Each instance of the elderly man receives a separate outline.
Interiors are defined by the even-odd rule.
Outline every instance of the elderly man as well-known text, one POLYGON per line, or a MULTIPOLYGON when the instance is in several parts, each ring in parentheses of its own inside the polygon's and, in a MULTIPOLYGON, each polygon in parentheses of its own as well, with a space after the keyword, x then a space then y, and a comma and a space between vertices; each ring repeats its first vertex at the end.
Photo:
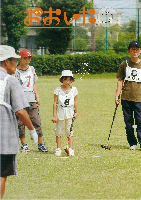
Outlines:
POLYGON ((1 64, 0 69, 0 165, 1 175, 0 173, 1 181, 1 198, 3 197, 5 189, 5 184, 7 176, 14 175, 18 174, 17 173, 17 168, 16 155, 19 151, 19 135, 17 122, 16 118, 16 114, 22 122, 28 127, 30 135, 31 135, 31 139, 33 139, 33 144, 37 143, 38 141, 38 137, 36 132, 33 126, 27 113, 24 108, 29 106, 29 105, 21 87, 18 80, 13 76, 9 75, 10 74, 14 74, 16 69, 16 59, 21 57, 15 53, 15 52, 14 48, 6 45, 0 45, 0 60, 1 64))

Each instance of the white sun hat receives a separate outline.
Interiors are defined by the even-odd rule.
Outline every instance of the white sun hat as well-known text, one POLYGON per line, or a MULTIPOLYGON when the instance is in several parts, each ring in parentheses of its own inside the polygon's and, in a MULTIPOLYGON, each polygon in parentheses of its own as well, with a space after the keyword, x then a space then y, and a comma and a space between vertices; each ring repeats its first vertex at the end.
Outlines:
POLYGON ((64 76, 68 76, 73 77, 72 71, 68 70, 64 70, 64 72, 63 70, 60 78, 64 76))
POLYGON ((6 45, 0 45, 0 61, 3 61, 9 58, 21 58, 21 56, 20 56, 15 53, 15 49, 13 47, 6 45))

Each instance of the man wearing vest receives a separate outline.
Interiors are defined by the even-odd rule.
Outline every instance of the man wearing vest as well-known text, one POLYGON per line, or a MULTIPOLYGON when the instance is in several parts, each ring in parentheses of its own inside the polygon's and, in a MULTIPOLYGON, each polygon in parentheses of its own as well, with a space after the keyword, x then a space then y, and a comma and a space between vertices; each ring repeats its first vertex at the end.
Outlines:
POLYGON ((138 141, 141 148, 141 61, 139 58, 141 51, 139 42, 135 41, 131 41, 128 47, 128 53, 130 54, 131 58, 121 63, 117 75, 118 82, 117 83, 117 88, 116 92, 115 103, 118 104, 120 103, 120 99, 118 99, 118 97, 122 89, 121 101, 124 118, 127 140, 130 146, 130 150, 136 150, 137 148, 137 139, 138 138, 138 141), (136 128, 137 133, 137 137, 136 139, 134 132, 134 128, 136 128), (134 118, 135 120, 135 126, 134 123, 134 118))
POLYGON ((7 176, 14 175, 18 174, 17 173, 17 169, 16 154, 19 153, 19 135, 17 122, 16 118, 16 114, 20 119, 26 125, 29 130, 29 132, 34 144, 38 142, 38 136, 30 120, 29 116, 25 110, 24 108, 28 107, 29 105, 20 84, 18 80, 13 76, 9 75, 10 74, 14 74, 16 69, 16 59, 21 57, 15 53, 15 52, 14 48, 10 46, 4 45, 0 45, 0 63, 1 61, 0 70, 0 177, 1 191, 0 189, 1 199, 3 197, 5 189, 5 184, 7 176))

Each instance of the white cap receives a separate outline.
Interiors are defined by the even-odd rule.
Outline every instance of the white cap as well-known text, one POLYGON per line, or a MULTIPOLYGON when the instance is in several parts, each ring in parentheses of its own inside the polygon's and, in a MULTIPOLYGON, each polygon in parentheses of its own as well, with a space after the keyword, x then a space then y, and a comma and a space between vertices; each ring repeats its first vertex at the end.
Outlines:
POLYGON ((64 76, 68 76, 73 77, 72 71, 68 70, 64 70, 64 72, 63 70, 60 78, 64 76))
POLYGON ((0 61, 3 61, 9 58, 21 58, 21 56, 20 56, 15 53, 15 49, 13 47, 6 45, 0 45, 0 61))

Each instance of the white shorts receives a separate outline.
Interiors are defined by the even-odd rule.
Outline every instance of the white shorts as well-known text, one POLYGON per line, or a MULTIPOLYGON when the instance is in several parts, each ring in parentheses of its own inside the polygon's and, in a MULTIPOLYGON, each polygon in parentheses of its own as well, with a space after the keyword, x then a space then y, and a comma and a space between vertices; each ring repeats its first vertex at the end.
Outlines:
POLYGON ((63 135, 63 121, 65 121, 65 134, 68 138, 69 137, 73 136, 74 131, 73 133, 72 120, 72 118, 68 118, 70 119, 60 120, 59 119, 57 123, 56 124, 56 134, 55 135, 59 137, 63 135))

